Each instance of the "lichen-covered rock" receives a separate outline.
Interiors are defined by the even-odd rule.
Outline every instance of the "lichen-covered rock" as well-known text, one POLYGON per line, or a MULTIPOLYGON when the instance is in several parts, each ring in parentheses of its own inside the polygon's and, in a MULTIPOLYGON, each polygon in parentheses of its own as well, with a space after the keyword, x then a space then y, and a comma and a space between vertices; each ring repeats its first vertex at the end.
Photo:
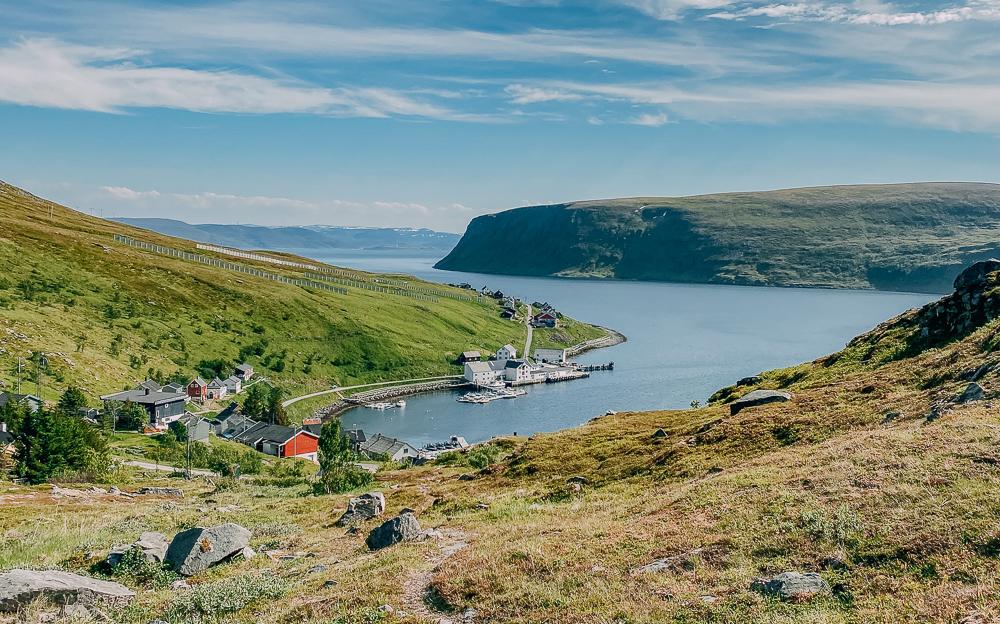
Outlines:
POLYGON ((183 491, 177 488, 163 487, 141 487, 136 494, 142 495, 161 496, 176 497, 178 498, 183 497, 183 491))
POLYGON ((422 534, 420 525, 413 513, 401 513, 400 515, 385 522, 370 533, 366 540, 367 547, 373 551, 388 547, 400 542, 418 539, 422 534))
POLYGON ((229 523, 209 528, 196 527, 176 534, 166 553, 165 560, 178 573, 189 576, 227 560, 243 552, 249 545, 251 534, 246 528, 232 523, 229 523))
POLYGON ((80 605, 87 606, 98 603, 120 606, 127 604, 136 596, 133 591, 118 583, 100 580, 62 571, 37 571, 14 569, 0 575, 0 612, 16 612, 38 599, 46 600, 61 605, 80 605))
POLYGON ((383 514, 385 509, 385 497, 381 492, 375 491, 366 493, 349 501, 347 508, 343 515, 336 522, 336 526, 348 526, 360 522, 370 520, 383 514))
POLYGON ((731 415, 735 415, 740 411, 745 408, 777 402, 784 402, 789 401, 792 397, 791 393, 775 390, 755 390, 736 400, 730 404, 731 415))
POLYGON ((785 572, 768 579, 757 579, 752 583, 751 588, 756 591, 765 595, 772 596, 787 602, 805 602, 816 596, 830 593, 830 586, 818 573, 785 572))
POLYGON ((973 382, 968 384, 964 390, 956 396, 954 398, 952 402, 957 404, 961 404, 970 402, 979 401, 985 399, 985 390, 977 383, 973 382))
POLYGON ((141 551, 147 561, 156 562, 163 562, 170 543, 164 534, 157 532, 145 532, 140 535, 138 540, 132 544, 119 546, 114 547, 109 554, 107 560, 108 564, 113 567, 119 563, 123 555, 130 550, 135 549, 141 551))

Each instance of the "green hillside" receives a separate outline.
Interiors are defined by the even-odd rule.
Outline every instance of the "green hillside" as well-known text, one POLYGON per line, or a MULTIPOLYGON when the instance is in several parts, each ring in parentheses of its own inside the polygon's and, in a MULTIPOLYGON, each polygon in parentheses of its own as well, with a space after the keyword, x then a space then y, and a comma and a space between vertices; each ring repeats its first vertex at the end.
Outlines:
POLYGON ((823 187, 752 193, 733 193, 675 198, 654 197, 591 201, 521 208, 475 218, 457 247, 438 264, 438 268, 473 272, 754 285, 807 286, 933 292, 948 292, 952 276, 964 265, 997 254, 1000 249, 1000 185, 964 183, 911 184, 823 187), (520 249, 523 253, 505 255, 499 261, 495 249, 520 249))
MULTIPOLYGON (((497 305, 489 300, 478 301, 474 293, 401 276, 383 276, 319 266, 321 273, 221 255, 195 248, 195 243, 84 215, 0 182, 0 380, 14 384, 18 358, 27 360, 32 352, 45 352, 50 366, 40 377, 42 392, 50 398, 69 383, 78 384, 91 396, 132 385, 151 373, 160 377, 191 378, 197 371, 247 360, 291 393, 323 388, 332 383, 349 384, 462 372, 452 362, 463 349, 494 349, 507 342, 524 341, 524 325, 501 320, 497 305), (125 245, 115 239, 115 234, 220 261, 237 263, 246 270, 241 272, 125 245), (248 274, 253 269, 285 279, 309 279, 311 286, 303 287, 248 274)), ((35 392, 35 366, 29 362, 23 368, 24 390, 35 392)), ((274 256, 317 265, 314 261, 284 254, 274 256)))
POLYGON ((189 578, 194 590, 171 590, 171 579, 114 577, 138 592, 132 607, 109 612, 106 620, 120 624, 219 622, 364 623, 520 623, 983 624, 1000 619, 1000 439, 995 402, 1000 393, 1000 272, 993 271, 924 309, 908 311, 852 341, 844 350, 802 365, 763 373, 752 385, 722 389, 706 407, 674 411, 610 414, 565 431, 499 440, 427 465, 377 473, 377 489, 386 495, 385 514, 348 530, 333 523, 353 495, 308 496, 308 481, 277 472, 238 481, 186 481, 124 471, 112 481, 128 491, 146 485, 181 487, 183 498, 125 497, 100 489, 67 495, 49 487, 0 483, 0 567, 60 568, 94 576, 110 548, 152 529, 171 535, 189 527, 235 522, 252 530, 256 557, 219 566, 189 578), (430 534, 374 552, 364 545, 369 532, 407 507, 430 534), (759 580, 790 572, 819 575, 822 592, 784 599, 761 590, 759 580), (730 400, 759 388, 784 389, 792 398, 731 413, 730 400), (981 393, 968 394, 974 378, 981 393))

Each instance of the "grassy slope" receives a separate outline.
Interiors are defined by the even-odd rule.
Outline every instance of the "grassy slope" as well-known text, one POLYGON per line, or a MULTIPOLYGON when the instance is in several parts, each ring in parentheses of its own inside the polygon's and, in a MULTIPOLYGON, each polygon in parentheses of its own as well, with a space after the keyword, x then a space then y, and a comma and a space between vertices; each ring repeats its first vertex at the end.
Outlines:
MULTIPOLYGON (((296 287, 130 248, 112 241, 115 233, 195 252, 194 243, 99 219, 47 202, 0 183, 0 354, 0 378, 12 383, 16 358, 33 350, 49 352, 50 372, 43 379, 43 393, 50 398, 66 384, 77 383, 92 396, 133 384, 151 368, 189 378, 200 361, 220 358, 235 361, 242 346, 264 343, 263 354, 249 358, 262 372, 294 393, 322 388, 333 382, 346 384, 461 372, 452 362, 460 351, 472 349, 492 350, 507 342, 524 342, 524 325, 500 320, 497 305, 440 298, 437 303, 351 288, 348 296, 296 287), (277 371, 277 360, 284 359, 284 371, 277 371)), ((449 288, 405 278, 412 283, 444 293, 449 288)), ((262 263, 259 269, 296 275, 262 263)))
POLYGON ((734 193, 676 198, 656 197, 593 201, 517 209, 474 219, 459 245, 438 266, 446 269, 537 275, 589 276, 663 281, 864 288, 934 292, 946 292, 955 273, 964 265, 997 252, 997 235, 1000 230, 1000 185, 935 183, 807 188, 756 193, 734 193), (481 249, 520 245, 533 252, 497 265, 481 249))
MULTIPOLYGON (((0 567, 25 564, 79 567, 79 548, 100 549, 151 526, 169 532, 192 524, 234 520, 258 529, 257 545, 272 540, 282 549, 314 552, 317 557, 289 562, 255 561, 217 569, 194 580, 203 583, 265 567, 293 584, 285 601, 243 611, 234 621, 371 622, 373 609, 385 602, 414 613, 429 583, 434 605, 452 615, 473 606, 481 622, 710 622, 812 623, 989 622, 1000 618, 1000 503, 995 495, 1000 482, 1000 430, 992 402, 959 405, 934 422, 924 422, 931 403, 960 391, 965 374, 985 363, 999 363, 1000 321, 989 322, 949 341, 922 338, 921 317, 911 311, 855 340, 842 352, 797 367, 764 373, 761 387, 787 387, 794 395, 792 402, 747 409, 733 418, 723 401, 752 388, 721 390, 714 404, 694 410, 617 414, 568 431, 507 441, 511 455, 468 482, 456 478, 470 468, 428 467, 380 475, 391 514, 406 506, 416 509, 422 523, 445 531, 445 540, 407 544, 371 555, 361 543, 366 531, 354 536, 330 525, 348 497, 298 498, 294 492, 249 485, 238 491, 213 492, 207 485, 188 484, 189 498, 166 508, 156 501, 54 501, 39 489, 9 487, 0 526, 10 548, 0 548, 0 567), (752 578, 789 570, 818 571, 834 586, 834 595, 804 604, 777 604, 748 590, 752 578), (658 557, 682 555, 675 571, 638 575, 632 570, 658 557), (442 547, 459 538, 470 545, 448 557, 442 547), (577 493, 565 481, 576 474, 591 481, 577 493), (831 569, 824 561, 835 556, 845 561, 845 569, 831 569), (316 562, 331 566, 323 574, 304 574, 316 562), (218 512, 216 505, 238 504, 239 512, 218 512), (900 416, 884 423, 888 411, 900 416)), ((148 621, 172 594, 162 591, 141 594, 139 612, 127 621, 148 621)), ((985 298, 1000 310, 1000 280, 996 274, 985 298)), ((1000 391, 996 370, 979 381, 990 394, 1000 391)), ((384 621, 423 621, 394 615, 384 621)))

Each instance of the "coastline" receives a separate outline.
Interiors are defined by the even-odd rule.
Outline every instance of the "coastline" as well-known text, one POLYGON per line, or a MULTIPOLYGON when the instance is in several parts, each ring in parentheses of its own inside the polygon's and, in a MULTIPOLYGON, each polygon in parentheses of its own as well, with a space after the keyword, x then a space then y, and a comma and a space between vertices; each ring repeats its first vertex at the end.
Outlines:
MULTIPOLYGON (((456 379, 452 381, 425 382, 392 386, 361 392, 339 400, 316 410, 312 415, 325 421, 366 403, 382 401, 432 392, 462 388, 472 385, 468 382, 456 379)), ((567 357, 574 357, 593 350, 610 347, 626 342, 627 336, 611 328, 598 326, 608 333, 604 336, 585 341, 567 348, 567 357)))

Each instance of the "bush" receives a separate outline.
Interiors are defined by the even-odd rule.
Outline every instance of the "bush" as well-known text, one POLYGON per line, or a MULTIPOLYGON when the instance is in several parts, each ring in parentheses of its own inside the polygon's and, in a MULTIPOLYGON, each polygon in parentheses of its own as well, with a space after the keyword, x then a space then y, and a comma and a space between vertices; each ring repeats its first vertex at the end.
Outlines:
POLYGON ((492 443, 481 444, 465 451, 452 451, 443 453, 437 457, 434 463, 438 465, 449 466, 469 466, 478 469, 482 469, 498 461, 505 449, 499 445, 492 443))
POLYGON ((339 464, 330 467, 323 472, 314 488, 316 495, 342 493, 368 486, 374 481, 374 475, 362 468, 349 464, 339 464))
POLYGON ((171 601, 165 614, 165 618, 170 621, 200 621, 238 612, 264 599, 275 599, 280 597, 287 591, 283 581, 273 574, 255 574, 241 575, 213 583, 198 585, 189 590, 175 596, 171 601))
POLYGON ((166 587, 179 578, 179 575, 168 569, 161 563, 148 560, 142 551, 136 548, 132 548, 125 552, 119 561, 112 569, 113 575, 124 580, 127 584, 149 586, 157 589, 166 587))

